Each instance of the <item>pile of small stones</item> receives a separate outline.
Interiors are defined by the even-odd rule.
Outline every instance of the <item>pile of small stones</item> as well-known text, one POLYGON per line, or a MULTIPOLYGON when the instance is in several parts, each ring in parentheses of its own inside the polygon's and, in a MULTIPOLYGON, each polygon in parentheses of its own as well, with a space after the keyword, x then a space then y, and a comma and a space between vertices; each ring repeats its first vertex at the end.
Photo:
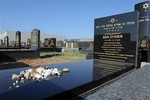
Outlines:
POLYGON ((16 86, 17 88, 21 86, 18 85, 18 83, 24 83, 25 81, 34 80, 39 81, 45 79, 45 80, 49 79, 53 77, 57 77, 61 76, 64 72, 69 72, 69 69, 67 68, 62 69, 64 70, 57 69, 59 68, 44 67, 37 67, 39 68, 29 69, 25 71, 21 71, 19 75, 15 74, 12 75, 12 79, 14 82, 13 81, 13 86, 16 86))

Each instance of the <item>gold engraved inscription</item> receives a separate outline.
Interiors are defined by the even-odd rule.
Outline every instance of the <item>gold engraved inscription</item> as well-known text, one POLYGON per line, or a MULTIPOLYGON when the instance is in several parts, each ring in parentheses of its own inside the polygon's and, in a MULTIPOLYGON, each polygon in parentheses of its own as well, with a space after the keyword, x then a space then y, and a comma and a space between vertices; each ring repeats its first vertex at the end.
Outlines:
POLYGON ((106 33, 102 36, 103 42, 102 46, 101 44, 101 49, 103 49, 99 52, 95 52, 101 60, 106 60, 117 61, 126 62, 124 61, 130 58, 133 58, 134 56, 135 55, 125 54, 127 53, 122 53, 122 52, 125 48, 122 43, 121 40, 124 37, 123 34, 119 33, 106 33))

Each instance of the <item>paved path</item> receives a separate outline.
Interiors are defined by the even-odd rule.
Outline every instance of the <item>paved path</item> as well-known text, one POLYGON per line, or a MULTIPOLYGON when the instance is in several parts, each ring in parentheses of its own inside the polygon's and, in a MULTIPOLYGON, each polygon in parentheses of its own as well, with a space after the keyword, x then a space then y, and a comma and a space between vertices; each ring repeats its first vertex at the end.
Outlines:
POLYGON ((104 86, 103 88, 92 94, 87 96, 84 100, 150 100, 150 65, 145 65, 145 66, 119 79, 113 83, 107 86, 104 86))

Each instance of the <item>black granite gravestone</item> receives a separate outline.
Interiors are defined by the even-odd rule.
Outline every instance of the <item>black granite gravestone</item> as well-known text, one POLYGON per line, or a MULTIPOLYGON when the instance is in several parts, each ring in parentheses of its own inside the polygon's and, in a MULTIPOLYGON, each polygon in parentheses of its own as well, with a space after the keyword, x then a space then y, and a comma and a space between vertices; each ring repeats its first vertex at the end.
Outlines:
MULTIPOLYGON (((149 42, 148 51, 148 62, 150 62, 150 44, 149 42)), ((149 39, 149 41, 150 41, 150 40, 149 39)))
POLYGON ((10 37, 6 36, 4 38, 4 46, 7 47, 9 46, 9 38, 10 37))
POLYGON ((31 49, 39 49, 40 47, 40 30, 36 29, 32 29, 34 30, 31 32, 31 49))
POLYGON ((45 42, 43 43, 45 43, 45 47, 55 48, 56 46, 56 38, 45 38, 45 42))
POLYGON ((47 38, 45 38, 44 43, 44 47, 48 47, 49 45, 49 39, 47 38))
POLYGON ((137 60, 138 56, 137 49, 138 28, 138 12, 134 11, 136 12, 131 12, 123 14, 117 15, 101 18, 95 19, 94 36, 94 58, 110 62, 112 62, 112 61, 117 63, 117 62, 134 64, 137 68, 137 60))
POLYGON ((56 48, 56 38, 50 38, 50 47, 55 48, 56 48))
POLYGON ((78 42, 78 47, 81 48, 89 48, 89 42, 85 41, 81 42, 78 42))
MULTIPOLYGON (((146 2, 139 3, 135 5, 135 10, 138 11, 139 11, 139 50, 140 52, 138 53, 141 53, 141 61, 147 61, 148 59, 149 56, 150 58, 150 55, 148 55, 149 50, 148 49, 149 47, 148 46, 150 39, 150 1, 146 1, 146 2)), ((149 61, 150 63, 150 60, 149 61)))
POLYGON ((16 38, 15 45, 17 48, 21 48, 21 33, 22 32, 18 31, 16 33, 16 38))

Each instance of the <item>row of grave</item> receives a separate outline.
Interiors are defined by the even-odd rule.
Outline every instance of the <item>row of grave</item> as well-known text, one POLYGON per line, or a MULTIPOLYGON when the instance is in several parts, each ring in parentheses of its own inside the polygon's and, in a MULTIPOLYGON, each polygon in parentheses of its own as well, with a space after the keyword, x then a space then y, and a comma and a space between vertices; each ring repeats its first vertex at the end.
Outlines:
POLYGON ((0 41, 0 48, 6 48, 10 47, 9 48, 13 47, 18 48, 37 48, 39 49, 41 47, 47 47, 54 48, 59 47, 74 48, 93 48, 93 41, 84 41, 82 42, 77 39, 67 40, 64 41, 60 40, 57 41, 56 38, 45 38, 43 44, 41 40, 40 42, 40 30, 36 29, 32 29, 34 30, 31 33, 31 38, 26 40, 28 41, 26 42, 21 42, 21 32, 19 31, 16 32, 15 41, 9 41, 9 36, 5 36, 3 41, 1 38, 0 41))

